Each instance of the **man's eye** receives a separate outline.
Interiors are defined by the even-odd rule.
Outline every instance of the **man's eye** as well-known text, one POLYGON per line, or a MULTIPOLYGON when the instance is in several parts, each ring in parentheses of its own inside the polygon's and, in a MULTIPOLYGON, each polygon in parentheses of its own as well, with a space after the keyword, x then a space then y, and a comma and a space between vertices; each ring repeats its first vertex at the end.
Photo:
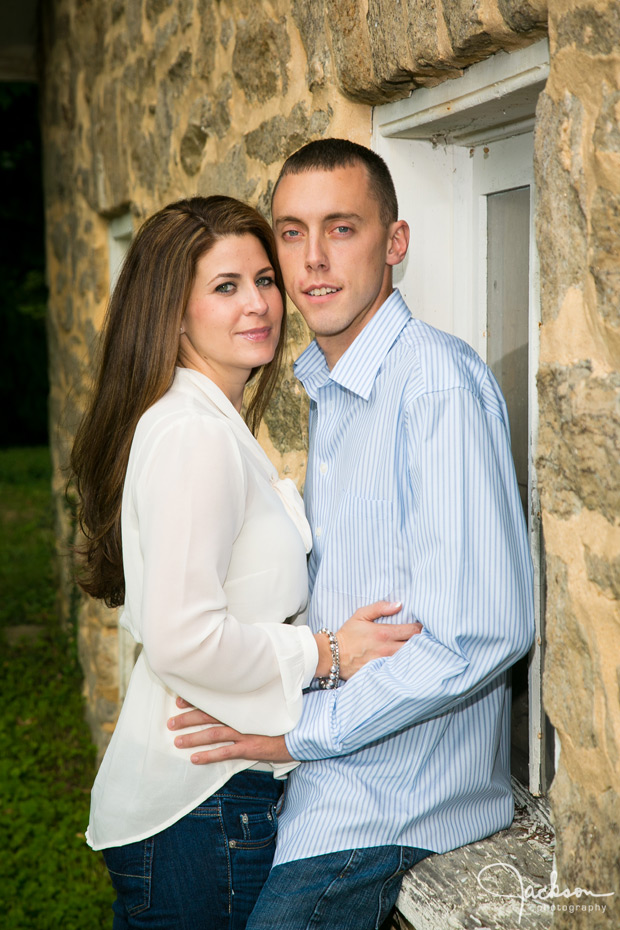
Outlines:
POLYGON ((349 227, 345 225, 340 225, 335 228, 335 231, 341 234, 345 234, 351 231, 351 227, 349 227))
POLYGON ((231 282, 224 282, 216 287, 215 290, 218 293, 228 294, 233 292, 235 285, 231 282))
POLYGON ((299 236, 299 231, 294 229, 290 229, 292 230, 286 230, 283 234, 283 238, 287 239, 291 239, 295 238, 299 236))

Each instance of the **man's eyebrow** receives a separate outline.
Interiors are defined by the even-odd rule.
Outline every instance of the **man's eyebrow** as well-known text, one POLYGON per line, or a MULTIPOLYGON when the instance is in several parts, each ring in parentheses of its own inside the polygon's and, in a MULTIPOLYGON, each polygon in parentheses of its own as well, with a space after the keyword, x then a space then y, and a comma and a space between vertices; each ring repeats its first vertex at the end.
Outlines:
MULTIPOLYGON (((353 221, 362 222, 362 218, 360 215, 353 212, 341 212, 337 211, 326 215, 322 217, 322 221, 331 221, 339 219, 353 221)), ((279 217, 275 220, 275 225, 278 226, 290 222, 304 224, 304 222, 301 218, 290 215, 279 217)))

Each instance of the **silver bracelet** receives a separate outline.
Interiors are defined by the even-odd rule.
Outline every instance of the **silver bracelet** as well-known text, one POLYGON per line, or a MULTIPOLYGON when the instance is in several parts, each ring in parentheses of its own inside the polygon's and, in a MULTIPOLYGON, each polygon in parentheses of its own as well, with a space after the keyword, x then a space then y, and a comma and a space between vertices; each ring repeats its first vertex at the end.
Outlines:
POLYGON ((323 678, 319 678, 319 686, 321 689, 330 690, 338 687, 340 674, 340 664, 339 647, 336 634, 323 627, 319 632, 328 636, 332 662, 329 676, 323 678))

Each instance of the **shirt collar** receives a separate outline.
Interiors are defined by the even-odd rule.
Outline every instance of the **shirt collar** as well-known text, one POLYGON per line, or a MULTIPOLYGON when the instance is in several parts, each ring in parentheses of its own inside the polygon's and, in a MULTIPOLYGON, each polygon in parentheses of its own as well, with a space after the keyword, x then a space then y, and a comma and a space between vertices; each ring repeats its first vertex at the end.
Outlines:
POLYGON ((319 389, 330 380, 368 400, 380 368, 393 344, 404 327, 411 319, 411 314, 398 289, 394 290, 369 321, 330 372, 321 349, 314 340, 295 363, 295 373, 311 398, 315 400, 319 389))

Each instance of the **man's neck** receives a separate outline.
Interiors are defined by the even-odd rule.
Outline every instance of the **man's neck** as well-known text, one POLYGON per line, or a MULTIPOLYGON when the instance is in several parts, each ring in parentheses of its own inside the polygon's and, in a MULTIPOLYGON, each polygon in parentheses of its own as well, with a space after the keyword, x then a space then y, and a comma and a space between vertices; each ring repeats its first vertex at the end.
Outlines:
POLYGON ((331 335, 315 335, 315 339, 325 358, 330 371, 353 343, 386 301, 394 290, 390 281, 389 288, 385 289, 369 311, 355 323, 349 326, 341 332, 331 335))

